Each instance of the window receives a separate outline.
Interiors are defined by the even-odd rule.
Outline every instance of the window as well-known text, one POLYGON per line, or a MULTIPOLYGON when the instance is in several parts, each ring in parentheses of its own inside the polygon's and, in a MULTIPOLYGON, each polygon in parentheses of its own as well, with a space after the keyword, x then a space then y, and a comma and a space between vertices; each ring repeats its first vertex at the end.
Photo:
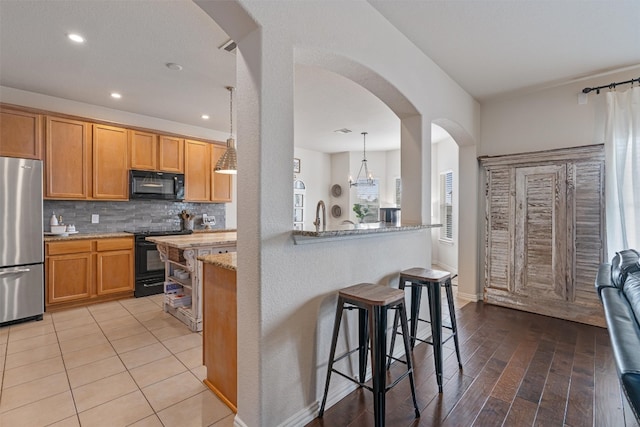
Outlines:
POLYGON ((440 222, 442 223, 442 227, 440 230, 440 239, 446 241, 453 241, 453 171, 447 171, 440 173, 440 222))
POLYGON ((367 179, 362 179, 358 181, 356 196, 356 202, 367 207, 368 209, 368 213, 365 222, 376 222, 379 217, 379 209, 380 205, 379 198, 379 179, 374 178, 373 185, 368 185, 367 179))

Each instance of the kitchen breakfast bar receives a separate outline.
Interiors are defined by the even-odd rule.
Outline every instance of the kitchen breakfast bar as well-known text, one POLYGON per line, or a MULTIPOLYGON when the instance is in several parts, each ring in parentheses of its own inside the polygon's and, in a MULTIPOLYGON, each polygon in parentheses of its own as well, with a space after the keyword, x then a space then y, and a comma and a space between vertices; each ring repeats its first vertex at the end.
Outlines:
MULTIPOLYGON (((205 383, 232 411, 237 412, 237 275, 236 232, 220 232, 188 235, 150 237, 146 239, 156 243, 166 263, 166 279, 165 310, 173 314, 182 320, 194 330, 203 330, 203 363, 207 369, 205 383), (181 291, 192 296, 190 304, 174 307, 171 302, 173 285, 182 286, 181 291), (189 279, 181 278, 181 271, 188 271, 189 279)), ((314 231, 295 230, 292 234, 295 244, 314 243, 342 239, 380 236, 386 233, 419 231, 441 225, 420 225, 386 226, 382 224, 369 224, 358 226, 342 226, 334 229, 314 231)))

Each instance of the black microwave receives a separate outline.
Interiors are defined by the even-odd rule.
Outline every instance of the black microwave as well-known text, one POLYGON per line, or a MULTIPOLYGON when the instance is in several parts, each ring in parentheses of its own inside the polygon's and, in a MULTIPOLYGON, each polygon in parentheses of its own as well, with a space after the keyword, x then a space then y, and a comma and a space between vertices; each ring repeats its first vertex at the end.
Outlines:
POLYGON ((130 170, 130 199, 143 199, 166 200, 182 201, 184 198, 184 174, 178 174, 159 172, 136 170, 130 170))

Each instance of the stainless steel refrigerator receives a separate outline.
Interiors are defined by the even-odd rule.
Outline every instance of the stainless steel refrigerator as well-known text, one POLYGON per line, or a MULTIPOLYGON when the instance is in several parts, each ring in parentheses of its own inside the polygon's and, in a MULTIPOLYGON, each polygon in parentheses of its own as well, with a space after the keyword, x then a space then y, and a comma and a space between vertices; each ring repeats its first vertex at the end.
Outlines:
POLYGON ((38 160, 0 157, 0 325, 15 321, 31 319, 41 320, 44 310, 44 260, 43 237, 42 162, 38 160))

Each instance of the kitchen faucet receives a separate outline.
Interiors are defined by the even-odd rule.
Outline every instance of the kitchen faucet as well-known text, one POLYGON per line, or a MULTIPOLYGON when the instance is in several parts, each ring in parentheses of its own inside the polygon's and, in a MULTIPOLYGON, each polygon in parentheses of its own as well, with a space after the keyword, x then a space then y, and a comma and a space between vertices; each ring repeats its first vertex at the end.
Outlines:
POLYGON ((325 204, 323 200, 319 200, 317 204, 316 211, 316 218, 314 222, 312 223, 314 224, 316 228, 316 232, 319 231, 320 225, 321 223, 319 213, 321 207, 322 209, 322 221, 323 231, 327 230, 326 229, 326 209, 325 204))

